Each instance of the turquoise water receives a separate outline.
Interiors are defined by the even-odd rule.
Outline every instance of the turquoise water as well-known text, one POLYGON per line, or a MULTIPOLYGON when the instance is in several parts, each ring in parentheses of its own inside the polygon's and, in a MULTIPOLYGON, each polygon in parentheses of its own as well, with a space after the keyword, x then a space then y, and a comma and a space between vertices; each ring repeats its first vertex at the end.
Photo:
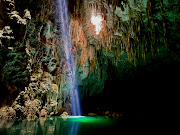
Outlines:
POLYGON ((6 121, 1 121, 0 124, 0 134, 7 135, 101 135, 105 134, 112 135, 125 134, 132 131, 134 132, 136 130, 141 131, 143 127, 137 127, 135 123, 131 126, 129 126, 133 124, 131 122, 123 121, 122 119, 118 119, 114 118, 113 119, 102 117, 81 117, 83 116, 78 117, 72 116, 73 117, 68 117, 65 119, 58 117, 42 118, 34 120, 30 120, 30 121, 26 120, 6 121), (136 128, 133 127, 136 126, 136 128))

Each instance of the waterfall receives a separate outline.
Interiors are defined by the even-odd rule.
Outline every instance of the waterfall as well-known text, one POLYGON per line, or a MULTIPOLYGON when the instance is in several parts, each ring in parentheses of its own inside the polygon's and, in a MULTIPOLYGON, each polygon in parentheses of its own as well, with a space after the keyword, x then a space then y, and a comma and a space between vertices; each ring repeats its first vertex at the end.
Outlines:
POLYGON ((79 100, 78 87, 76 77, 74 61, 74 57, 72 45, 71 38, 69 31, 69 26, 68 9, 66 0, 56 0, 58 1, 59 11, 60 24, 59 24, 61 32, 60 31, 62 39, 62 43, 64 50, 66 62, 67 70, 66 74, 68 77, 69 82, 70 94, 71 107, 72 115, 77 116, 81 115, 80 101, 79 100))

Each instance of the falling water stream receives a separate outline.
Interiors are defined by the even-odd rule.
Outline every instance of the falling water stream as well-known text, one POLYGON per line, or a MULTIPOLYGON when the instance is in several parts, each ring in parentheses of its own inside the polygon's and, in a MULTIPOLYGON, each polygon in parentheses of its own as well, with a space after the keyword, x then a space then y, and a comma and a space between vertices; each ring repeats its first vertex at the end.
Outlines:
POLYGON ((81 114, 80 104, 79 100, 78 87, 76 77, 74 61, 74 56, 72 48, 71 37, 69 31, 69 24, 68 11, 67 4, 66 0, 58 0, 59 8, 59 9, 60 27, 62 39, 63 49, 64 47, 65 57, 66 61, 67 71, 66 75, 68 76, 70 92, 70 98, 72 106, 71 107, 72 115, 76 116, 80 116, 81 114))

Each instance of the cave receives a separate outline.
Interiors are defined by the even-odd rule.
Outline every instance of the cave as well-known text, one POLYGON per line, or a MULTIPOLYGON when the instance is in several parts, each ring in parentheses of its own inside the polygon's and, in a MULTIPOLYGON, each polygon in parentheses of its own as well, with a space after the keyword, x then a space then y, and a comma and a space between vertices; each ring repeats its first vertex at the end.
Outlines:
POLYGON ((31 134, 35 135, 46 134, 78 135, 107 134, 113 134, 144 133, 160 130, 159 125, 164 124, 168 125, 166 121, 171 119, 175 116, 178 100, 177 95, 180 72, 180 46, 179 42, 180 20, 179 8, 180 3, 176 0, 67 0, 0 0, 0 88, 1 92, 0 97, 0 134, 6 135, 7 134, 31 134))

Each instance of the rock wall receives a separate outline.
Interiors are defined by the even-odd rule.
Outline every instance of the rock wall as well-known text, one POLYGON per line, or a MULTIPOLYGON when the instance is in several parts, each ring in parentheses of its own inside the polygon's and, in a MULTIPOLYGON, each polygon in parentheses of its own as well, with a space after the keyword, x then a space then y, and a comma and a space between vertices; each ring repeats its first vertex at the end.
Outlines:
POLYGON ((1 27, 0 34, 0 54, 1 52, 0 61, 1 59, 0 74, 0 87, 2 91, 1 104, 2 105, 4 104, 11 105, 13 101, 20 91, 24 89, 24 87, 28 85, 30 75, 27 69, 26 69, 29 57, 26 53, 25 49, 26 47, 24 41, 28 24, 31 19, 31 15, 29 10, 24 8, 20 11, 17 11, 18 7, 16 6, 14 1, 10 1, 2 0, 0 4, 0 23, 1 27))
MULTIPOLYGON (((5 103, 1 105, 11 105, 16 112, 17 117, 35 118, 38 116, 51 115, 58 112, 56 110, 62 108, 60 87, 61 79, 62 79, 60 71, 59 48, 57 44, 57 40, 56 36, 55 29, 52 22, 52 6, 51 1, 43 1, 34 2, 36 1, 22 2, 14 1, 1 1, 1 18, 2 16, 1 24, 2 28, 1 33, 1 52, 5 49, 4 53, 7 57, 2 57, 2 64, 3 68, 2 77, 1 81, 6 83, 4 87, 2 87, 6 92, 7 88, 11 94, 9 98, 13 101, 10 103, 5 102, 5 103), (24 15, 21 19, 20 13, 21 15, 24 11, 24 15), (16 27, 21 28, 17 31, 16 27), (56 104, 59 99, 59 105, 56 104), (3 26, 6 24, 11 26, 3 26), (21 7, 23 4, 24 8, 21 7), (34 4, 38 4, 35 6, 34 4)), ((6 97, 4 100, 6 101, 6 97)))
MULTIPOLYGON (((179 47, 177 43, 178 36, 177 32, 179 20, 179 16, 176 12, 179 4, 175 1, 171 1, 131 0, 79 0, 72 1, 68 1, 69 9, 69 25, 72 42, 72 50, 74 54, 74 60, 77 82, 79 86, 79 91, 82 98, 95 95, 103 92, 104 86, 108 78, 110 78, 109 70, 113 67, 118 71, 125 68, 122 65, 128 64, 130 68, 137 66, 140 62, 144 62, 153 57, 159 57, 160 52, 164 47, 174 51, 179 55, 179 47), (92 14, 96 14, 102 17, 102 28, 99 34, 95 34, 95 27, 90 20, 92 14), (176 7, 172 11, 170 7, 176 7), (178 15, 174 16, 175 12, 178 15)), ((7 112, 15 110, 17 117, 25 117, 29 119, 44 116, 49 116, 62 113, 65 109, 71 115, 70 90, 68 75, 71 74, 67 69, 64 49, 61 34, 60 27, 59 8, 56 0, 43 0, 35 1, 35 0, 19 2, 18 0, 1 0, 0 7, 0 54, 0 73, 1 87, 4 91, 6 96, 1 99, 1 106, 11 106, 1 109, 7 112), (10 102, 6 101, 10 98, 10 102)), ((0 111, 0 116, 4 116, 4 112, 0 111)))

